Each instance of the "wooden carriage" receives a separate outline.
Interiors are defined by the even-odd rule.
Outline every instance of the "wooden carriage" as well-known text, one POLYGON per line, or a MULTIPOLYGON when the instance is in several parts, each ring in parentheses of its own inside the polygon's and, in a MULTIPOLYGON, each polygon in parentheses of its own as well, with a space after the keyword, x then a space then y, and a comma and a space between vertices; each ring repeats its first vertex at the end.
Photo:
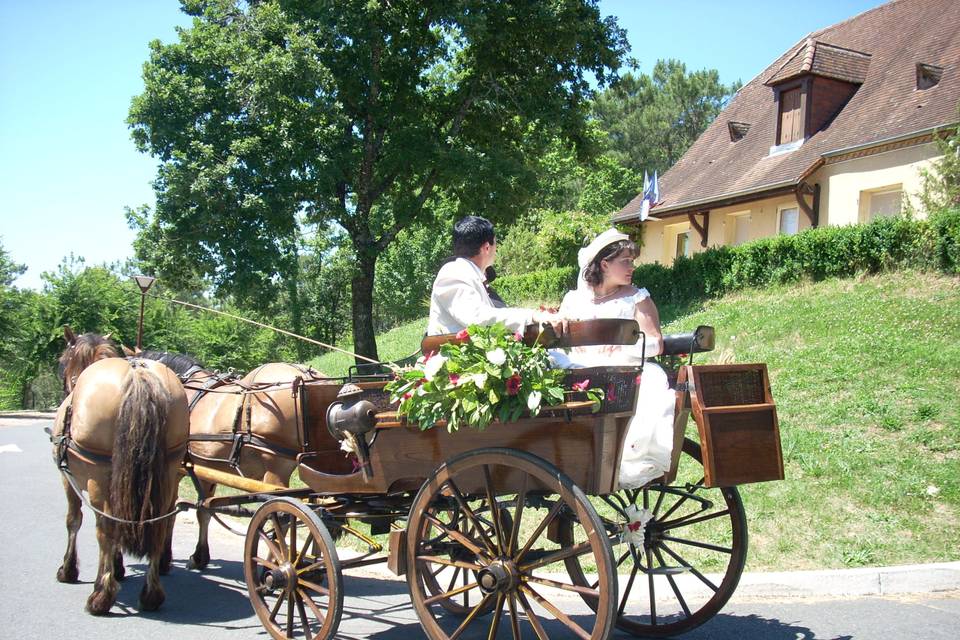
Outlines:
MULTIPOLYGON (((407 578, 412 601, 428 638, 441 639, 472 635, 519 637, 527 625, 537 637, 606 638, 616 627, 641 636, 669 636, 692 629, 715 615, 732 595, 744 566, 747 542, 745 513, 735 484, 783 478, 776 413, 764 365, 685 366, 675 373, 677 400, 672 467, 662 479, 628 491, 618 486, 618 463, 633 410, 638 368, 610 367, 576 375, 598 377, 624 391, 595 408, 574 401, 512 423, 494 423, 485 430, 420 429, 397 416, 383 390, 384 380, 371 377, 349 380, 343 385, 311 385, 302 396, 311 450, 300 453, 298 471, 306 489, 286 489, 214 477, 251 493, 205 499, 199 508, 231 513, 252 502, 262 502, 249 523, 244 552, 245 577, 252 604, 273 638, 329 638, 336 632, 343 605, 342 570, 380 562, 407 578), (347 534, 361 540, 367 551, 341 558, 334 541, 347 534), (358 465, 345 468, 342 441, 351 441, 358 465), (569 614, 569 597, 580 598, 592 615, 569 614), (698 426, 699 444, 684 435, 691 411, 698 426), (355 529, 356 520, 370 524, 371 537, 355 529), (374 538, 375 534, 389 534, 389 552, 374 538)), ((667 337, 665 351, 673 355, 713 349, 712 329, 702 328, 689 335, 667 337)), ((636 342, 636 324, 628 320, 605 332, 595 343, 636 342)), ((191 474, 214 473, 194 465, 191 474)))

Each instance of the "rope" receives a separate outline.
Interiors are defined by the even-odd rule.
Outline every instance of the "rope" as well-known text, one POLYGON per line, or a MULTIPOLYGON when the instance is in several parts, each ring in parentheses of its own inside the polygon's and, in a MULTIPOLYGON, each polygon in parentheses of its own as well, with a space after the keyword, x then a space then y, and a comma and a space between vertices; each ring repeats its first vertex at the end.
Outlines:
POLYGON ((83 495, 82 491, 77 485, 72 473, 66 467, 61 467, 60 470, 82 503, 99 515, 117 523, 143 525, 154 523, 177 515, 179 512, 188 510, 191 506, 188 502, 181 501, 176 504, 174 510, 164 515, 145 520, 137 521, 121 519, 106 513, 93 506, 87 498, 83 495))
POLYGON ((275 327, 226 312, 170 298, 165 298, 155 294, 146 293, 145 295, 170 303, 181 305, 187 307, 220 315, 244 322, 314 344, 327 349, 334 350, 364 361, 375 364, 382 364, 397 369, 397 367, 391 363, 384 363, 365 356, 360 355, 353 352, 275 327))

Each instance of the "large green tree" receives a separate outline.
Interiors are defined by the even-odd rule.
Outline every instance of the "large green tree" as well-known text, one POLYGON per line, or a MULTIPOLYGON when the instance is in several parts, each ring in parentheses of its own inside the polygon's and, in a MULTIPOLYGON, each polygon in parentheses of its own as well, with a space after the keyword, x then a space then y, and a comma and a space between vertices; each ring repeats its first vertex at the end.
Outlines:
POLYGON ((628 73, 615 85, 598 95, 594 105, 594 114, 608 137, 610 152, 624 166, 638 172, 657 170, 662 173, 674 164, 722 110, 741 85, 739 81, 729 85, 721 84, 717 70, 687 71, 685 64, 675 59, 657 61, 650 75, 628 73))
POLYGON ((174 44, 151 43, 151 57, 144 67, 145 91, 133 101, 129 119, 137 145, 160 159, 156 211, 139 225, 145 238, 140 255, 157 265, 183 263, 237 296, 268 290, 280 280, 297 279, 298 229, 334 221, 348 233, 354 258, 351 296, 354 344, 359 354, 376 356, 372 316, 375 262, 402 229, 415 222, 430 224, 438 198, 457 203, 458 210, 503 219, 526 203, 535 191, 534 159, 556 136, 580 146, 592 96, 591 78, 601 87, 613 78, 627 49, 626 36, 613 19, 600 17, 596 0, 509 1, 465 0, 278 0, 252 2, 182 0, 183 9, 195 19, 174 44))

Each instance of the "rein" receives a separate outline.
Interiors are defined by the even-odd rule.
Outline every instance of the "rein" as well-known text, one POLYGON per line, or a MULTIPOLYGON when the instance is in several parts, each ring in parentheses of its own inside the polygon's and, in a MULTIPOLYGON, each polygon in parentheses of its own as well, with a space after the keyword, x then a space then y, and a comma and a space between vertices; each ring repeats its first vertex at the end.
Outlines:
POLYGON ((266 329, 328 349, 336 351, 373 364, 384 365, 399 370, 395 365, 378 361, 374 359, 354 353, 348 350, 338 347, 279 328, 252 320, 233 314, 203 306, 153 294, 147 293, 146 295, 159 300, 227 317, 266 329))

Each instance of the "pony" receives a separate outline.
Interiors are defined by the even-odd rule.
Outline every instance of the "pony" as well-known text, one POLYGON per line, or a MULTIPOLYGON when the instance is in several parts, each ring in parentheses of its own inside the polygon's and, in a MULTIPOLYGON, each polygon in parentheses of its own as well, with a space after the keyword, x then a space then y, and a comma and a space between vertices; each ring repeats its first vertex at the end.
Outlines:
MULTIPOLYGON (((342 384, 310 368, 288 363, 270 363, 259 366, 239 379, 221 375, 204 367, 199 361, 187 355, 150 350, 137 352, 137 357, 159 361, 169 367, 181 378, 190 406, 190 429, 188 459, 196 464, 274 485, 288 487, 291 475, 304 455, 323 456, 325 468, 329 473, 349 473, 353 471, 352 463, 340 452, 340 443, 326 431, 326 409, 336 398, 342 384)), ((203 570, 210 560, 208 535, 211 511, 200 508, 198 512, 198 542, 188 562, 188 568, 203 570)), ((200 499, 214 495, 217 483, 196 478, 200 499)))
POLYGON ((85 489, 96 515, 96 535, 99 547, 99 562, 94 588, 85 605, 89 614, 105 615, 114 604, 123 572, 122 553, 149 558, 149 570, 139 598, 141 610, 157 610, 165 597, 158 575, 169 571, 173 518, 163 516, 172 513, 177 495, 178 472, 188 436, 189 420, 186 396, 177 376, 167 367, 151 360, 122 358, 107 338, 94 334, 75 335, 69 327, 64 330, 67 346, 59 359, 66 395, 58 410, 52 435, 55 457, 64 473, 63 479, 67 501, 67 548, 56 578, 62 582, 77 582, 76 535, 82 522, 80 489, 85 489))

